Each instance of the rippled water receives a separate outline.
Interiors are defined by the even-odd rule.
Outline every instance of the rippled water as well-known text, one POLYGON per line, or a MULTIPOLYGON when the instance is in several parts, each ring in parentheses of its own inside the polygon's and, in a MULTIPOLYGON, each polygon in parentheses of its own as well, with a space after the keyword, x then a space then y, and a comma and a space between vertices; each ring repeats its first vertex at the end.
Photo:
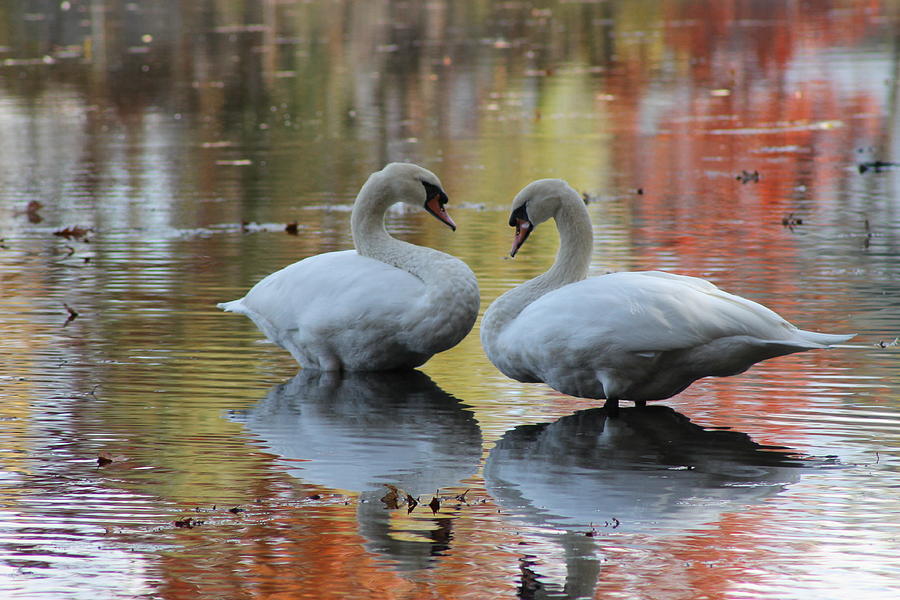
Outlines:
POLYGON ((0 595, 11 598, 757 598, 895 598, 900 591, 900 443, 900 216, 897 209, 897 3, 637 2, 267 2, 243 5, 211 0, 197 5, 12 1, 0 9, 0 378, 0 595), (703 380, 675 398, 610 419, 591 402, 505 379, 483 356, 476 332, 414 373, 341 377, 302 372, 245 319, 217 311, 214 303, 237 297, 264 275, 306 255, 350 247, 349 208, 366 175, 391 160, 413 160, 437 172, 449 192, 455 234, 424 214, 391 212, 389 225, 398 237, 453 253, 468 262, 479 278, 484 303, 551 264, 558 238, 543 227, 514 261, 502 260, 512 240, 505 213, 515 192, 535 177, 564 177, 587 196, 595 228, 594 271, 661 268, 702 277, 773 308, 806 329, 859 334, 842 348, 773 359, 735 378, 703 380))

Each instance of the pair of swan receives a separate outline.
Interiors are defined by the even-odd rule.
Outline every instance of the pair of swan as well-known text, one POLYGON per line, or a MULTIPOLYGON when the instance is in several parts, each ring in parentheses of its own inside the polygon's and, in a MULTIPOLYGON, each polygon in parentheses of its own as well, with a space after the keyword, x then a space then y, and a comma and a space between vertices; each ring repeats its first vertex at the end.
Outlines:
MULTIPOLYGON (((544 179, 530 183, 514 198, 510 223, 516 230, 511 256, 515 255, 538 224, 553 218, 560 233, 560 248, 554 265, 545 273, 503 294, 487 310, 481 324, 481 341, 488 358, 504 375, 523 382, 543 382, 564 394, 605 400, 613 408, 621 398, 639 403, 671 397, 702 377, 734 375, 767 358, 833 345, 854 337, 801 331, 764 306, 722 291, 705 280, 656 271, 615 273, 587 279, 592 250, 592 226, 582 197, 561 179, 544 179)), ((356 199, 350 223, 356 250, 327 253, 304 259, 264 278, 241 299, 218 305, 225 310, 248 315, 269 339, 287 349, 304 369, 367 371, 418 367, 433 355, 459 343, 472 329, 480 306, 476 276, 462 261, 445 253, 396 240, 384 229, 384 214, 390 205, 400 201, 424 209, 455 230, 455 225, 445 209, 447 198, 437 177, 426 169, 408 163, 392 163, 369 177, 356 199)))

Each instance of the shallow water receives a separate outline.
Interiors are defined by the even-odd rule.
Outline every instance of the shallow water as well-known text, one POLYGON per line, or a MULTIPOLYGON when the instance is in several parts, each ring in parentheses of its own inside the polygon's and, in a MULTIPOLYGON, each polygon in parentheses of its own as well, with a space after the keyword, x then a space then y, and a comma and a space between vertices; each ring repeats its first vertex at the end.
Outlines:
POLYGON ((805 4, 634 2, 265 2, 257 4, 29 3, 13 0, 0 13, 0 383, 0 595, 11 598, 542 598, 895 598, 900 591, 900 443, 900 232, 897 103, 897 3, 815 2, 805 4), (391 212, 389 227, 398 237, 453 253, 468 262, 479 278, 484 303, 551 264, 558 240, 551 228, 538 229, 515 261, 503 260, 512 240, 505 213, 515 191, 537 177, 564 177, 586 194, 595 227, 594 273, 659 267, 700 277, 767 305, 807 329, 859 334, 845 347, 775 359, 733 378, 702 380, 677 397, 611 421, 590 402, 506 379, 485 359, 475 332, 413 374, 337 378, 300 372, 285 351, 264 342, 248 320, 216 311, 214 303, 238 297, 262 276, 304 256, 349 247, 349 207, 366 176, 390 160, 413 160, 435 171, 444 183, 459 230, 453 233, 423 213, 391 212))

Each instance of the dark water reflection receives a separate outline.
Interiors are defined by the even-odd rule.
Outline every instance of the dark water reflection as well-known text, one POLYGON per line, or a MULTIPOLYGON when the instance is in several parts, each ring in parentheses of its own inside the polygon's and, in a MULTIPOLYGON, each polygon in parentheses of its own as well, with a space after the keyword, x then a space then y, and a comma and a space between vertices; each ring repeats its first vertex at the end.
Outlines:
POLYGON ((687 417, 663 405, 621 410, 613 418, 602 408, 583 410, 549 423, 519 426, 507 432, 491 450, 483 470, 487 490, 503 507, 532 529, 534 534, 559 545, 558 551, 538 555, 524 554, 521 560, 523 576, 534 588, 534 597, 593 597, 598 580, 602 578, 605 538, 609 535, 651 534, 669 536, 719 522, 723 513, 754 509, 752 505, 778 493, 801 478, 801 467, 821 467, 829 462, 804 459, 786 448, 759 445, 742 432, 705 428, 692 423, 687 417), (566 568, 557 578, 553 578, 562 563, 566 568))
MULTIPOLYGON (((230 417, 239 422, 270 451, 294 465, 285 472, 319 487, 359 493, 358 518, 360 534, 367 540, 367 549, 395 561, 405 569, 428 567, 429 558, 449 545, 451 524, 442 522, 431 538, 428 530, 418 531, 419 540, 413 540, 414 530, 392 532, 388 508, 397 503, 408 507, 407 494, 427 504, 440 489, 458 487, 477 472, 482 453, 482 437, 472 412, 419 371, 339 374, 302 371, 286 384, 277 385, 255 406, 230 417), (389 484, 402 490, 397 502, 380 500, 389 494, 389 484)), ((423 506, 418 512, 432 513, 423 506)))
POLYGON ((551 423, 521 426, 507 432, 490 452, 484 471, 488 491, 519 514, 527 514, 533 522, 558 527, 584 528, 584 523, 602 524, 627 532, 652 530, 677 531, 716 521, 718 515, 784 490, 784 485, 800 479, 800 465, 814 466, 783 448, 761 446, 742 432, 702 428, 669 407, 653 406, 642 409, 626 409, 611 418, 603 408, 580 411, 551 423))
POLYGON ((0 595, 11 598, 499 598, 553 596, 623 598, 896 598, 900 464, 900 212, 900 168, 860 169, 861 164, 899 162, 897 2, 651 2, 389 1, 137 2, 12 0, 0 4, 0 431, 0 595), (852 346, 776 359, 731 379, 702 381, 662 406, 609 423, 589 403, 504 379, 483 356, 476 333, 409 376, 336 380, 303 374, 279 348, 260 342, 256 328, 215 310, 265 275, 301 257, 350 247, 349 210, 359 185, 388 160, 416 160, 442 177, 459 230, 450 233, 425 215, 391 212, 387 222, 398 237, 459 255, 477 274, 485 305, 511 286, 546 269, 557 247, 552 230, 531 237, 529 252, 509 262, 508 202, 534 177, 565 177, 589 198, 597 245, 592 271, 663 268, 701 277, 771 307, 807 329, 859 333, 852 346), (440 510, 389 508, 380 500, 384 482, 442 502, 440 510), (789 447, 800 456, 835 456, 842 468, 800 468, 771 447, 789 447))

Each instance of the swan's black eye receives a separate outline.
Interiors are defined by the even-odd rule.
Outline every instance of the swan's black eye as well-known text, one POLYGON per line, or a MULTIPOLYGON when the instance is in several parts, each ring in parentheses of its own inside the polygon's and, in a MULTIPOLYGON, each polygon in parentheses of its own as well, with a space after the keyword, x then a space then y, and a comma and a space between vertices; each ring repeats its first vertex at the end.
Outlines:
POLYGON ((516 227, 518 221, 528 221, 530 224, 530 220, 527 213, 526 206, 523 204, 514 210, 511 215, 509 221, 509 225, 512 227, 516 227))
POLYGON ((439 200, 438 200, 441 206, 445 205, 448 201, 448 198, 445 192, 439 187, 428 182, 423 181, 422 183, 426 191, 426 201, 430 200, 437 196, 439 200))

